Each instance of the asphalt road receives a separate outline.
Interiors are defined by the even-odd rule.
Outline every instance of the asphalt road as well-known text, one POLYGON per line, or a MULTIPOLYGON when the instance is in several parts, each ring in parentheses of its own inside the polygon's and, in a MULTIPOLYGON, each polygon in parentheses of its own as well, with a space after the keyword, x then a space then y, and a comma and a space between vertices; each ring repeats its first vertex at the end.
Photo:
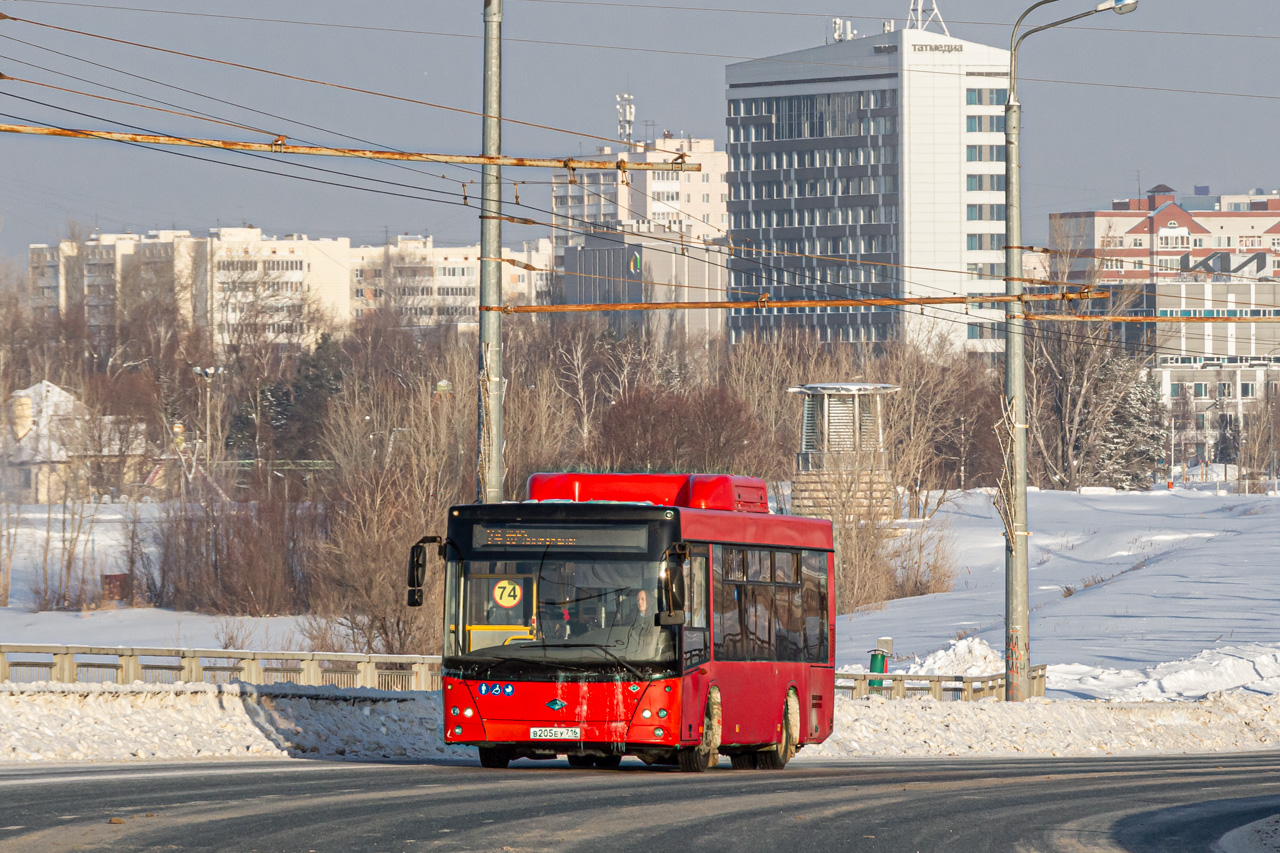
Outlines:
POLYGON ((504 772, 457 764, 332 763, 304 761, 0 768, 0 851, 141 850, 326 851, 510 850, 731 851, 755 850, 912 851, 1203 851, 1230 829, 1280 812, 1280 752, 1234 756, 1070 759, 798 762, 779 772, 720 769, 696 776, 626 761, 619 770, 570 770, 565 763, 518 762, 504 772))

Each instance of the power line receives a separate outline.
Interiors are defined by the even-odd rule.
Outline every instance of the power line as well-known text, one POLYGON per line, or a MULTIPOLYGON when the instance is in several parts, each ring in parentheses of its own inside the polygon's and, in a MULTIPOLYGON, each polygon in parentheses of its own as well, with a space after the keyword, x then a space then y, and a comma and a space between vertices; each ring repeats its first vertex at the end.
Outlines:
MULTIPOLYGON (((8 20, 67 33, 194 60, 206 62, 319 86, 478 117, 486 118, 483 112, 431 102, 383 92, 300 76, 250 65, 190 53, 55 25, 0 13, 0 21, 8 20)), ((555 126, 504 117, 499 117, 502 122, 576 136, 616 143, 614 139, 555 126)), ((633 144, 637 147, 677 156, 678 153, 633 144)))
MULTIPOLYGON (((767 60, 777 64, 796 64, 837 69, 879 69, 883 67, 852 63, 840 63, 735 54, 702 52, 618 45, 504 37, 507 42, 590 49, 598 49, 741 61, 767 60)), ((1042 78, 1023 76, 1022 81, 1074 86, 1082 86, 1173 94, 1185 94, 1265 100, 1280 100, 1280 96, 1263 94, 1127 84, 1042 78)), ((198 13, 132 8, 128 11, 212 17, 227 17, 235 20, 368 30, 373 31, 475 40, 481 37, 472 34, 437 31, 412 30, 277 19, 214 15, 209 13, 198 13)), ((198 56, 75 30, 64 30, 82 35, 214 62, 221 62, 239 67, 324 85, 335 85, 256 68, 198 56)), ((660 6, 641 6, 637 4, 596 4, 574 3, 571 5, 612 5, 680 11, 721 11, 748 14, 810 15, 812 13, 798 13, 738 10, 699 9, 690 7, 660 6)), ((616 139, 505 118, 504 121, 615 143, 616 139)), ((1280 36, 1250 36, 1246 34, 1211 33, 1207 34, 1186 32, 1153 30, 1140 32, 1169 35, 1208 35, 1224 37, 1261 38, 1280 40, 1280 36)), ((949 76, 964 76, 965 72, 934 69, 910 68, 907 73, 949 76)), ((388 95, 383 96, 439 108, 458 111, 475 115, 480 114, 457 108, 388 95)), ((1077 29, 1123 32, 1127 33, 1131 30, 1093 27, 1083 27, 1077 29)), ((16 18, 11 19, 58 29, 66 29, 47 24, 16 18)), ((571 0, 526 0, 526 2, 567 3, 571 0)), ((968 23, 1007 26, 999 23, 953 21, 953 23, 968 23)), ((54 0, 27 0, 27 2, 54 2, 54 0)), ((859 17, 838 14, 837 17, 859 17)), ((876 17, 868 19, 882 20, 876 17)))
MULTIPOLYGON (((366 187, 361 187, 329 181, 318 180, 265 169, 257 169, 248 167, 238 164, 224 163, 224 161, 212 160, 208 158, 196 157, 192 158, 206 162, 221 163, 225 165, 231 165, 237 168, 248 168, 253 171, 285 177, 292 177, 317 183, 353 189, 359 189, 368 192, 380 192, 387 195, 411 198, 416 198, 420 200, 429 201, 436 200, 412 196, 406 194, 376 190, 366 187)), ((411 186, 396 182, 384 181, 377 179, 354 176, 349 174, 321 168, 309 166, 303 166, 301 167, 332 174, 336 174, 345 177, 354 177, 358 180, 363 180, 370 181, 398 186, 404 186, 421 191, 447 195, 459 196, 459 194, 411 186)), ((826 286, 827 288, 834 287, 840 288, 850 292, 870 292, 859 288, 854 288, 847 283, 833 282, 829 282, 822 279, 820 275, 810 274, 802 268, 800 271, 790 271, 795 275, 809 281, 826 286)), ((801 257, 808 257, 816 259, 828 260, 846 264, 854 264, 877 265, 885 263, 883 262, 859 261, 841 257, 833 257, 804 255, 800 253, 785 253, 769 252, 772 254, 789 254, 801 257)), ((73 113, 78 115, 87 116, 101 120, 106 120, 99 117, 61 107, 40 102, 6 93, 1 93, 15 98, 55 109, 73 113)), ((781 272, 785 271, 769 265, 756 258, 756 262, 762 269, 766 269, 776 272, 781 272)), ((900 276, 891 276, 889 281, 896 281, 900 283, 912 284, 913 283, 900 276)), ((803 292, 817 292, 814 288, 802 286, 803 285, 788 285, 795 287, 803 292)), ((939 318, 950 322, 963 323, 965 322, 961 317, 951 318, 939 316, 939 318)), ((903 269, 908 268, 901 265, 885 264, 885 266, 903 269)), ((463 198, 462 206, 467 204, 465 194, 461 194, 463 198)), ((1052 282, 1038 280, 1037 283, 1052 284, 1052 282)), ((86 135, 93 139, 96 135, 90 132, 86 135)), ((147 150, 159 150, 145 146, 140 146, 147 150)), ((460 202, 441 202, 457 205, 460 202)), ((717 266, 725 267, 724 263, 717 266)), ((730 247, 730 252, 732 255, 732 247, 730 247)), ((611 241, 614 242, 625 242, 623 241, 611 241)), ((135 142, 128 144, 138 144, 135 142)), ((675 252, 670 252, 670 254, 675 254, 675 252)), ((944 272, 954 272, 948 270, 944 272)), ((955 274, 960 274, 957 270, 955 274)), ((124 140, 114 140, 117 141, 126 141, 124 140)), ((175 152, 165 152, 168 153, 177 153, 175 152)), ((252 156, 261 156, 259 155, 249 155, 252 156)), ((531 207, 527 205, 520 206, 531 207)), ((674 240, 668 242, 674 243, 674 240)))
MULTIPOLYGON (((483 37, 477 35, 326 22, 119 6, 109 6, 65 0, 22 0, 45 5, 76 7, 107 11, 122 11, 260 23, 268 23, 399 34, 458 37, 478 40, 483 37)), ((885 16, 852 15, 842 12, 818 13, 772 10, 755 10, 728 8, 609 2, 582 2, 578 0, 522 0, 525 2, 577 6, 611 7, 665 11, 814 18, 828 20, 835 18, 881 22, 885 16)), ((1074 30, 1243 39, 1248 40, 1280 40, 1280 36, 1258 34, 1119 28, 1096 26, 1062 26, 1062 30, 1074 30)), ((951 24, 1008 28, 1008 22, 951 19, 951 24)), ((588 47, 593 45, 550 41, 510 39, 504 36, 504 41, 525 41, 541 44, 588 47)))
MULTIPOLYGON (((700 170, 700 163, 656 163, 592 160, 531 158, 500 155, 463 155, 359 149, 345 149, 322 146, 287 144, 287 137, 281 135, 272 143, 257 143, 218 139, 164 135, 40 127, 28 125, 0 125, 0 132, 51 136, 78 137, 139 142, 145 144, 188 146, 243 152, 262 152, 375 160, 502 165, 520 167, 579 169, 588 170, 653 171, 661 170, 694 172, 700 170)), ((14 79, 0 75, 0 80, 14 79)))

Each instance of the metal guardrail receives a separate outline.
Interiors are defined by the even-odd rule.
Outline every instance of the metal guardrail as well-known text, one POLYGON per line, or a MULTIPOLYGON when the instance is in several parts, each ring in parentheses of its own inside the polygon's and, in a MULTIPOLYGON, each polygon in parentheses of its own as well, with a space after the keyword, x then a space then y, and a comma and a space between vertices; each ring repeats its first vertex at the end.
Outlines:
MULTIPOLYGON (((836 675, 836 692, 845 691, 853 698, 863 698, 870 695, 880 695, 887 699, 904 699, 910 696, 928 695, 939 700, 949 695, 962 701, 972 701, 992 697, 1003 701, 1005 685, 1005 674, 971 676, 947 675, 914 675, 902 673, 851 673, 836 675)), ((1032 666, 1031 675, 1032 697, 1045 697, 1046 665, 1032 666)))
MULTIPOLYGON (((288 683, 303 686, 363 687, 390 691, 441 690, 441 660, 440 656, 372 655, 345 653, 275 652, 231 650, 0 644, 0 682, 27 683, 46 681, 65 683, 226 683, 234 680, 263 685, 288 683)), ((878 694, 889 700, 927 694, 938 700, 949 694, 965 702, 991 697, 1003 699, 1005 674, 974 676, 942 675, 910 675, 903 673, 855 673, 837 675, 835 690, 856 699, 878 694)), ((1045 696, 1045 665, 1031 669, 1032 696, 1045 696)))
POLYGON ((169 684, 180 683, 226 683, 234 680, 263 685, 290 683, 303 686, 362 687, 393 691, 425 691, 441 689, 440 656, 428 656, 192 649, 0 644, 0 682, 27 683, 46 681, 66 683, 169 684))

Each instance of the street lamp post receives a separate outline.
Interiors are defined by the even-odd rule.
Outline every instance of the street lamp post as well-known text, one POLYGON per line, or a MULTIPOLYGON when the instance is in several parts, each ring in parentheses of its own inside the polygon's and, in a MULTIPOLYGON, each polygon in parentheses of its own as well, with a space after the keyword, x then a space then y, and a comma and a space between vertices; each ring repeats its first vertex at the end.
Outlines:
MULTIPOLYGON (((1011 469, 1013 492, 1012 516, 1008 528, 1012 534, 1006 548, 1006 701, 1020 701, 1030 697, 1030 654, 1027 543, 1027 421, 1025 391, 1025 357, 1023 308, 1021 302, 1011 301, 1006 304, 1005 349, 1005 385, 1006 401, 1014 426, 1009 458, 1005 462, 1011 469)), ((1006 296, 1022 295, 1020 157, 1020 131, 1021 107, 1017 94, 1017 70, 1018 48, 1029 35, 1107 11, 1125 14, 1136 9, 1138 0, 1105 0, 1094 9, 1019 33, 1022 22, 1032 11, 1059 0, 1040 0, 1025 10, 1015 23, 1011 37, 1009 85, 1005 114, 1006 158, 1006 296)))
POLYGON ((221 367, 197 367, 193 367, 193 373, 204 380, 205 396, 205 433, 204 437, 205 473, 206 480, 210 478, 211 450, 211 383, 214 376, 223 372, 221 367))

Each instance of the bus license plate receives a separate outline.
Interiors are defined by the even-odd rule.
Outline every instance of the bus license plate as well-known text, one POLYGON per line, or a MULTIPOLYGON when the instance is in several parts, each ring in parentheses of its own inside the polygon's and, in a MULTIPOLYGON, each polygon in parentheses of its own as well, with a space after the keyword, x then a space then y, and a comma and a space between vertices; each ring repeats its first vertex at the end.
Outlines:
POLYGON ((581 729, 577 727, 564 728, 564 727, 535 727, 530 729, 530 739, 550 739, 577 740, 581 739, 581 729))

